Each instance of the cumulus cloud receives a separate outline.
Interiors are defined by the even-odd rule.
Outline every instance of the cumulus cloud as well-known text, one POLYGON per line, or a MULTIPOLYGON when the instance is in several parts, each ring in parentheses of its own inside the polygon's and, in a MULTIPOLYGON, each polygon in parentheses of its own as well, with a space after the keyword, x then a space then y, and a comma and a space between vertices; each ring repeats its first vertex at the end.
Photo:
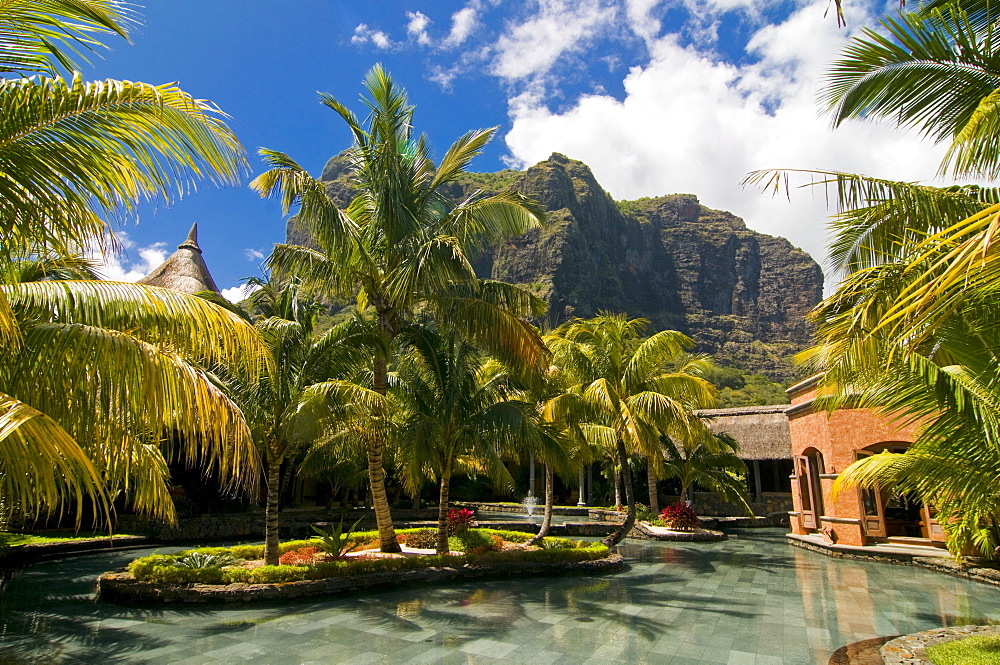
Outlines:
POLYGON ((361 45, 370 43, 380 50, 387 50, 393 48, 394 44, 388 34, 380 30, 370 28, 367 24, 362 23, 357 26, 351 39, 352 43, 361 45))
MULTIPOLYGON (((886 125, 851 122, 832 132, 828 119, 819 117, 815 97, 823 72, 849 35, 823 14, 825 0, 797 9, 780 24, 760 27, 749 42, 750 64, 736 65, 722 61, 712 50, 682 43, 676 32, 650 41, 650 62, 632 68, 624 81, 625 96, 586 95, 567 110, 553 113, 537 90, 524 89, 508 99, 512 126, 505 138, 515 166, 529 166, 557 151, 590 164, 602 185, 618 200, 680 192, 694 193, 709 207, 728 210, 744 218, 752 229, 786 237, 823 263, 827 211, 824 191, 792 191, 791 202, 739 186, 748 171, 767 168, 815 168, 857 172, 901 180, 927 180, 933 178, 943 150, 886 125)), ((630 16, 645 16, 655 3, 639 0, 631 2, 630 16)), ((715 0, 714 5, 753 6, 753 2, 715 0)))
POLYGON ((406 14, 408 21, 406 28, 409 35, 413 39, 419 44, 426 46, 431 45, 431 39, 427 31, 428 26, 433 22, 428 16, 419 11, 411 12, 407 11, 406 14))
POLYGON ((265 253, 259 250, 251 248, 244 249, 244 254, 249 261, 257 261, 261 260, 265 258, 265 253))
POLYGON ((509 81, 538 77, 547 74, 561 57, 568 53, 580 51, 588 41, 603 29, 614 23, 618 10, 613 4, 607 4, 601 0, 538 0, 538 11, 521 22, 510 25, 504 34, 500 36, 495 47, 496 53, 491 65, 491 73, 509 81))
POLYGON ((158 242, 142 247, 137 247, 124 231, 115 234, 119 245, 123 251, 118 254, 102 252, 94 247, 84 251, 84 255, 93 260, 97 263, 97 273, 104 279, 125 282, 135 282, 144 277, 165 261, 169 254, 166 243, 158 242))
POLYGON ((253 285, 243 284, 245 285, 222 289, 221 292, 222 296, 232 303, 238 303, 245 299, 252 293, 260 288, 258 285, 253 285))
POLYGON ((472 6, 468 6, 452 14, 452 24, 449 34, 443 42, 442 46, 446 48, 451 48, 459 46, 466 41, 478 26, 477 9, 472 6))

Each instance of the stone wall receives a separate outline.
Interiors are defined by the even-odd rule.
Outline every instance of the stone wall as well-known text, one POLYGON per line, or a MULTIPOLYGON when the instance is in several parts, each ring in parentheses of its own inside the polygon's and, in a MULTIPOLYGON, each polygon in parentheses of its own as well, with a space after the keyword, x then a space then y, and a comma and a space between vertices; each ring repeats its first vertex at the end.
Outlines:
MULTIPOLYGON (((699 516, 718 516, 722 517, 739 516, 744 516, 743 511, 737 506, 722 499, 714 492, 695 492, 694 503, 699 516)), ((769 516, 779 513, 786 513, 792 509, 792 497, 791 493, 773 492, 763 492, 761 502, 749 502, 755 516, 769 516)), ((676 496, 665 496, 663 506, 677 503, 680 499, 676 496)))

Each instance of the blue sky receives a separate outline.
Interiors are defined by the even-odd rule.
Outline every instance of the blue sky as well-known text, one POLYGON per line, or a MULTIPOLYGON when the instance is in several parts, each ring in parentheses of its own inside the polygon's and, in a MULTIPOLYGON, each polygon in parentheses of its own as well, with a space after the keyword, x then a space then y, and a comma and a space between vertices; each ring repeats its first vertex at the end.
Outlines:
MULTIPOLYGON (((329 92, 356 110, 363 73, 380 61, 409 92, 416 109, 415 123, 439 152, 468 129, 499 126, 497 138, 472 167, 480 171, 526 167, 557 151, 588 163, 606 189, 617 199, 685 192, 696 193, 707 206, 729 210, 761 232, 784 235, 821 261, 826 207, 822 194, 805 192, 777 200, 738 186, 745 172, 759 168, 833 168, 907 180, 928 179, 934 174, 941 150, 887 127, 856 123, 835 132, 817 114, 815 95, 822 71, 853 31, 896 3, 846 3, 850 29, 838 29, 823 0, 437 0, 370 0, 366 2, 312 0, 278 3, 255 0, 175 0, 147 5, 130 44, 119 41, 84 70, 88 78, 117 78, 159 83, 177 81, 191 95, 212 100, 231 117, 230 123, 249 153, 254 175, 264 168, 255 153, 262 146, 286 152, 317 175, 328 158, 348 146, 349 135, 334 113, 319 104, 316 91, 329 92)), ((183 240, 191 223, 198 222, 204 255, 221 289, 236 287, 244 277, 259 274, 261 260, 284 235, 284 220, 276 203, 263 200, 244 187, 218 190, 205 187, 167 208, 161 205, 143 207, 137 224, 122 226, 128 252, 107 262, 108 277, 137 280, 183 240)))

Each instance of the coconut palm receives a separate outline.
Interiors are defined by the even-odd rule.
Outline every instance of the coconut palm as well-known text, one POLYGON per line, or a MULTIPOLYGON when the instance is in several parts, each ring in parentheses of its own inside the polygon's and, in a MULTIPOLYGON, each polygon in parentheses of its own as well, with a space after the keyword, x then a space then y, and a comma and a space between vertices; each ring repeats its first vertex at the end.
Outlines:
POLYGON ((487 358, 455 334, 442 334, 421 326, 402 333, 408 351, 401 359, 397 373, 398 383, 393 391, 402 408, 397 425, 397 445, 406 465, 406 482, 413 487, 430 474, 438 479, 439 495, 437 553, 449 552, 447 522, 451 478, 458 473, 481 473, 512 487, 513 482, 503 462, 545 435, 533 404, 521 398, 520 390, 501 364, 487 358))
MULTIPOLYGON (((833 258, 850 275, 814 312, 818 345, 802 355, 810 368, 824 371, 831 409, 846 403, 879 409, 883 414, 919 426, 920 434, 905 456, 876 455, 844 470, 836 488, 857 485, 911 491, 940 509, 951 549, 957 553, 973 543, 990 554, 1000 503, 989 477, 996 465, 1000 340, 993 334, 1000 274, 992 246, 997 241, 998 190, 968 185, 940 188, 877 180, 852 174, 826 173, 826 182, 836 182, 841 210, 834 222, 833 258)), ((937 141, 952 141, 946 162, 956 174, 995 176, 997 167, 995 136, 998 77, 993 46, 996 15, 986 2, 931 3, 895 22, 886 21, 890 34, 856 42, 835 67, 827 93, 838 121, 858 116, 894 118, 900 124, 919 127, 937 141)), ((751 174, 776 186, 786 174, 751 174)))
MULTIPOLYGON (((531 451, 533 456, 541 459, 544 465, 544 499, 543 518, 537 533, 525 543, 525 547, 535 545, 547 536, 551 526, 554 500, 554 483, 556 470, 563 472, 575 472, 582 469, 584 462, 589 456, 589 447, 580 430, 577 418, 582 412, 583 404, 578 395, 569 392, 571 380, 567 373, 556 364, 551 364, 525 392, 523 398, 530 403, 534 403, 549 435, 538 440, 545 445, 531 451)), ((548 345, 556 339, 550 334, 542 338, 548 345)))
POLYGON ((265 511, 265 564, 278 565, 280 486, 282 464, 292 463, 299 454, 324 442, 348 401, 381 400, 381 396, 355 384, 338 379, 335 375, 358 362, 359 345, 348 343, 352 334, 358 335, 357 327, 352 320, 339 325, 319 336, 314 331, 316 320, 323 307, 313 302, 299 298, 297 281, 283 283, 271 279, 252 281, 258 288, 248 297, 247 305, 257 316, 254 326, 267 346, 271 361, 263 375, 251 384, 232 380, 237 401, 242 407, 267 467, 267 499, 265 511))
MULTIPOLYGON (((418 309, 461 329, 468 339, 506 360, 517 360, 528 367, 540 366, 547 353, 536 332, 522 317, 539 314, 544 303, 520 288, 477 278, 466 256, 518 235, 538 224, 544 214, 539 205, 512 191, 488 197, 475 194, 456 205, 444 193, 492 137, 495 130, 470 131, 451 146, 437 166, 431 161, 425 139, 413 136, 412 115, 405 93, 380 66, 374 67, 363 82, 369 98, 363 100, 370 112, 365 124, 334 97, 322 95, 323 103, 340 115, 352 133, 351 173, 358 195, 342 213, 321 184, 285 154, 265 150, 261 152, 273 168, 253 181, 252 186, 264 196, 280 195, 285 211, 298 204, 298 221, 315 242, 315 248, 277 244, 272 261, 275 270, 299 275, 305 283, 326 294, 357 301, 360 310, 373 312, 386 350, 418 309)), ((398 551, 385 490, 380 448, 374 440, 368 450, 370 480, 382 551, 398 551)), ((373 354, 374 390, 385 395, 388 383, 388 357, 382 350, 373 354)))
POLYGON ((0 492, 7 510, 37 514, 79 508, 86 494, 102 506, 106 490, 123 491, 134 509, 171 521, 175 519, 168 489, 166 459, 200 460, 221 473, 225 482, 253 486, 257 458, 240 412, 203 368, 220 365, 252 382, 266 362, 261 344, 253 330, 226 311, 202 300, 156 287, 88 281, 42 281, 0 285, 0 290, 16 323, 17 343, 0 347, 0 492))
POLYGON ((678 437, 665 436, 661 438, 662 458, 666 476, 679 479, 681 486, 681 498, 693 506, 694 488, 698 485, 717 493, 723 500, 737 505, 749 516, 753 515, 748 499, 745 482, 746 466, 739 456, 739 444, 727 434, 715 435, 706 430, 680 431, 678 437))
POLYGON ((694 345, 693 340, 677 331, 661 331, 645 339, 641 336, 648 322, 643 319, 629 319, 624 315, 604 314, 587 320, 574 320, 558 328, 553 348, 557 361, 576 377, 579 382, 575 389, 582 397, 590 412, 589 417, 580 427, 588 439, 614 450, 625 490, 628 512, 625 522, 602 541, 610 546, 618 543, 631 529, 635 520, 635 495, 628 459, 630 452, 644 455, 658 454, 660 433, 704 426, 691 414, 694 408, 703 408, 714 403, 714 390, 710 383, 695 374, 674 369, 677 360, 694 345))
POLYGON ((900 126, 917 128, 937 142, 949 142, 950 146, 941 166, 942 172, 950 169, 956 176, 981 175, 994 179, 1000 172, 1000 152, 994 139, 1000 124, 1000 69, 996 36, 997 8, 981 2, 952 2, 931 2, 915 11, 902 12, 898 19, 887 16, 880 21, 882 30, 864 29, 862 37, 854 38, 828 74, 822 97, 837 126, 848 118, 889 119, 900 126))
POLYGON ((68 67, 87 50, 100 47, 102 35, 125 35, 132 19, 130 6, 110 0, 10 0, 0 10, 0 75, 0 107, 0 303, 0 498, 6 510, 25 512, 80 510, 87 495, 102 509, 108 492, 123 489, 136 508, 170 520, 175 513, 166 491, 166 458, 203 459, 231 481, 253 482, 254 452, 238 411, 201 368, 220 363, 251 378, 265 361, 257 335, 240 319, 200 300, 152 287, 79 281, 32 281, 17 265, 27 257, 64 264, 84 246, 106 247, 109 228, 104 218, 130 212, 143 198, 170 198, 200 179, 234 183, 246 163, 241 147, 212 104, 192 98, 174 85, 159 86, 111 80, 86 84, 76 72, 68 81, 54 74, 59 66, 68 67))

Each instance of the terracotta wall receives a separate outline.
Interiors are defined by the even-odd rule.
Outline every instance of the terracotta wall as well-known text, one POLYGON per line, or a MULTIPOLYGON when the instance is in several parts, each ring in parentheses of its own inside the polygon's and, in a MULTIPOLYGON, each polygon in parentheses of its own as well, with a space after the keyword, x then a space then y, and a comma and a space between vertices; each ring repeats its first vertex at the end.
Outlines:
MULTIPOLYGON (((812 404, 817 395, 817 386, 814 378, 788 388, 792 405, 788 412, 793 455, 803 455, 813 448, 822 453, 825 468, 821 472, 820 481, 823 504, 818 529, 806 529, 802 524, 801 515, 793 514, 791 518, 792 533, 800 534, 827 529, 841 544, 860 545, 866 543, 861 523, 862 509, 858 492, 852 490, 842 491, 835 502, 831 497, 831 489, 837 474, 853 462, 857 451, 876 444, 891 442, 912 442, 914 438, 914 427, 901 427, 867 409, 844 409, 829 413, 824 410, 814 411, 812 404)), ((792 478, 793 512, 800 514, 802 507, 797 479, 792 478)))

